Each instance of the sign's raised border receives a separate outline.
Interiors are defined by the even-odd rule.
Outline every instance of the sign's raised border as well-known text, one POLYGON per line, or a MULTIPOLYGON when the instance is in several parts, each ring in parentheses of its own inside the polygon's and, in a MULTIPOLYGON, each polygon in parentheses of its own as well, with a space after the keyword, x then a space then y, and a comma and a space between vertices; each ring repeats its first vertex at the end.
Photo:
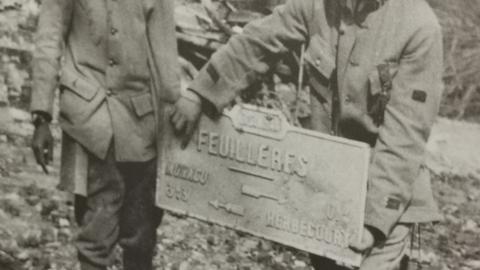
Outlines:
MULTIPOLYGON (((234 127, 240 131, 276 140, 281 140, 289 133, 295 133, 317 138, 358 148, 365 149, 365 162, 364 167, 368 169, 370 160, 370 147, 365 143, 360 142, 296 127, 289 125, 285 116, 279 111, 273 110, 251 105, 244 104, 233 107, 231 110, 223 112, 222 117, 226 117, 230 119, 234 127), (266 117, 278 122, 279 126, 259 126, 252 122, 246 121, 239 115, 243 112, 252 112, 264 114, 266 117)), ((214 224, 245 233, 270 241, 272 240, 260 235, 254 231, 230 225, 224 222, 214 220, 180 209, 166 205, 161 204, 157 198, 157 206, 174 213, 192 218, 209 223, 214 224)), ((332 254, 327 253, 323 254, 319 254, 318 251, 308 250, 303 250, 320 256, 324 256, 334 260, 340 265, 354 268, 360 266, 362 259, 361 254, 351 259, 342 258, 332 254)), ((158 178, 164 174, 166 168, 164 163, 160 162, 158 173, 158 178)), ((358 191, 361 197, 366 197, 366 184, 364 188, 358 191)), ((285 241, 280 241, 276 240, 277 243, 287 246, 291 246, 291 244, 285 241)), ((368 178, 368 170, 364 170, 363 180, 368 178)), ((365 200, 358 208, 365 209, 365 200)), ((361 240, 361 234, 358 234, 358 244, 361 240)), ((362 220, 364 220, 364 211, 360 215, 362 220)), ((161 155, 166 155, 163 151, 161 155)), ((363 224, 361 229, 363 231, 363 224)))

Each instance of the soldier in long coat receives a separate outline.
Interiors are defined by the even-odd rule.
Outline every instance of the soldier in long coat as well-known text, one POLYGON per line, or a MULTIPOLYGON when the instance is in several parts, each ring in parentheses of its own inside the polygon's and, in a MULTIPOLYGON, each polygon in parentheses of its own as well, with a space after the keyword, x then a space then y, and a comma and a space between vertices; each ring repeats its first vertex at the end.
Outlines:
POLYGON ((114 248, 117 242, 124 248, 124 269, 147 270, 152 269, 152 258, 156 240, 156 229, 162 216, 154 205, 157 156, 157 131, 161 130, 156 119, 164 107, 163 103, 174 102, 180 97, 177 62, 178 63, 172 0, 43 0, 39 22, 33 71, 34 84, 31 107, 35 128, 33 147, 38 163, 44 167, 52 158, 53 141, 48 124, 52 118, 56 88, 60 88, 59 102, 60 106, 59 121, 64 134, 63 138, 61 182, 60 187, 86 196, 77 196, 75 202, 75 213, 81 228, 76 241, 76 245, 82 270, 106 269, 112 261, 114 248))
MULTIPOLYGON (((365 227, 361 244, 352 244, 352 249, 365 254, 361 270, 374 269, 379 270, 396 269, 407 249, 407 242, 414 223, 435 221, 439 218, 432 194, 429 175, 424 165, 426 143, 438 111, 443 89, 442 81, 443 63, 441 28, 432 10, 424 0, 290 0, 284 6, 277 8, 272 15, 248 25, 242 34, 232 38, 229 43, 217 52, 190 86, 188 102, 184 100, 177 103, 171 119, 178 131, 183 131, 187 140, 197 122, 202 109, 208 107, 220 112, 243 90, 253 83, 258 74, 267 72, 279 55, 291 50, 298 51, 302 44, 306 45, 306 68, 310 76, 309 83, 312 87, 312 115, 305 127, 319 131, 365 142, 371 145, 372 158, 369 170, 369 182, 365 215, 365 227)), ((334 263, 326 259, 312 256, 312 263, 316 269, 337 269, 334 263)))

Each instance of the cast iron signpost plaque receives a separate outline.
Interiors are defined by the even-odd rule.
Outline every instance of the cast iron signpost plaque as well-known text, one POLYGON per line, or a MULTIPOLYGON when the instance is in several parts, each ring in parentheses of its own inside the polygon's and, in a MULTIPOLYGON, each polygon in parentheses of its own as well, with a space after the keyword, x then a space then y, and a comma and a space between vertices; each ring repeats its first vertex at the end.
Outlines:
POLYGON ((240 104, 224 114, 220 119, 213 121, 207 117, 202 117, 197 133, 185 150, 181 150, 179 141, 167 126, 159 162, 160 166, 157 187, 157 205, 164 209, 245 232, 286 245, 333 259, 342 264, 350 266, 359 266, 361 257, 350 250, 348 244, 360 241, 363 225, 370 148, 365 144, 297 128, 290 126, 281 112, 240 104))

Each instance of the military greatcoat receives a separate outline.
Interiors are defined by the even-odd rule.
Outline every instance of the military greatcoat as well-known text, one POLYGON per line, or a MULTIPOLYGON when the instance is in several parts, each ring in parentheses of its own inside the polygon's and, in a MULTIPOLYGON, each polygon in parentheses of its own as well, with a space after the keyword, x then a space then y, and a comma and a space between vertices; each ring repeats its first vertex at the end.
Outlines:
POLYGON ((36 49, 34 57, 33 74, 34 85, 32 94, 31 111, 52 115, 56 89, 60 86, 59 102, 60 106, 59 122, 65 134, 63 142, 62 169, 60 188, 85 195, 86 177, 86 150, 101 159, 105 158, 109 148, 113 145, 115 152, 115 159, 119 162, 142 162, 150 160, 156 156, 157 124, 154 115, 158 104, 165 102, 173 102, 178 99, 180 86, 177 71, 178 60, 172 0, 43 0, 36 39, 36 49))
POLYGON ((220 111, 261 74, 267 71, 279 54, 298 49, 306 43, 306 58, 313 88, 312 118, 308 127, 324 132, 332 132, 341 136, 369 143, 372 147, 372 158, 369 170, 369 183, 366 208, 366 225, 375 228, 387 237, 398 222, 425 222, 439 219, 433 199, 429 174, 425 167, 426 143, 438 112, 442 91, 443 54, 441 28, 432 10, 424 0, 357 1, 359 5, 355 10, 347 5, 341 5, 339 0, 293 0, 275 10, 272 15, 248 25, 242 34, 236 36, 224 47, 213 56, 211 61, 201 72, 190 88, 216 107, 220 111), (386 90, 390 97, 382 114, 382 122, 377 121, 378 115, 372 113, 376 98, 386 90))

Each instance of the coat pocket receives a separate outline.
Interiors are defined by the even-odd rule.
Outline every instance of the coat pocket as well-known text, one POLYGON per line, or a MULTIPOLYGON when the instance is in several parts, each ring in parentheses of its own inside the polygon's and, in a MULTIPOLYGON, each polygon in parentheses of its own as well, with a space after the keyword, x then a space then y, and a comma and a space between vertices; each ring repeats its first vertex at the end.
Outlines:
POLYGON ((60 107, 60 119, 61 123, 66 123, 73 125, 83 124, 89 121, 94 114, 99 110, 104 101, 105 97, 104 90, 88 81, 75 72, 63 70, 60 82, 60 99, 59 103, 60 107))
POLYGON ((80 97, 87 101, 91 101, 96 95, 100 91, 100 86, 96 86, 95 84, 91 83, 84 78, 80 75, 74 72, 67 70, 63 70, 60 79, 60 84, 80 97))
POLYGON ((141 118, 142 117, 154 111, 153 104, 152 96, 150 93, 146 93, 136 96, 132 97, 131 100, 134 109, 137 116, 141 118))

